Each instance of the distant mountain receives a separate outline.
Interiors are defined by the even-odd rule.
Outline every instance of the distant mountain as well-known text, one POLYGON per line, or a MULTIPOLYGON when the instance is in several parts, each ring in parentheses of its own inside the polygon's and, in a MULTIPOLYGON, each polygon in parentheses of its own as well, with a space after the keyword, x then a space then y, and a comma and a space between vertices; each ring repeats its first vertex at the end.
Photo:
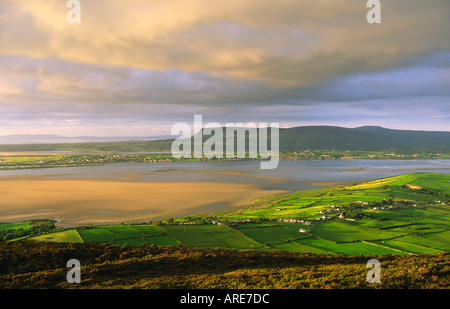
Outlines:
MULTIPOLYGON (((374 126, 367 126, 355 128, 348 128, 333 126, 304 126, 292 128, 281 129, 279 138, 280 144, 280 151, 323 150, 376 150, 399 149, 432 149, 434 150, 445 149, 450 151, 450 132, 438 132, 388 129, 374 126)), ((203 141, 205 141, 211 136, 203 134, 203 141)), ((224 131, 224 145, 226 138, 225 129, 224 131)))
MULTIPOLYGON (((450 132, 440 132, 386 129, 381 127, 367 126, 355 128, 348 128, 333 126, 304 126, 291 128, 280 129, 280 151, 323 150, 382 150, 395 149, 435 151, 450 151, 450 132)), ((13 136, 0 136, 0 151, 29 151, 42 150, 57 151, 61 150, 68 151, 72 150, 95 151, 117 151, 122 152, 161 151, 166 152, 171 150, 172 141, 178 136, 136 137, 103 138, 99 137, 77 137, 71 138, 54 135, 15 135, 13 136)), ((211 137, 204 134, 203 142, 211 137)))
POLYGON ((406 149, 428 148, 437 149, 450 149, 450 132, 441 132, 387 129, 382 127, 368 126, 353 128, 347 128, 331 126, 306 126, 284 129, 280 129, 280 150, 290 151, 310 149, 363 150, 406 149))

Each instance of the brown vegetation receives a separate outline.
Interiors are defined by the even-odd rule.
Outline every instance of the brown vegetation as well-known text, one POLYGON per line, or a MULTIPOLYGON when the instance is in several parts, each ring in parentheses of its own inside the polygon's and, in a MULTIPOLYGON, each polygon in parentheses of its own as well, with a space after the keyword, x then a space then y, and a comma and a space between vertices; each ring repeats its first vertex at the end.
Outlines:
POLYGON ((184 288, 217 288, 221 289, 248 288, 256 289, 263 288, 277 289, 320 288, 340 289, 345 288, 431 288, 435 289, 450 288, 450 254, 398 256, 391 255, 375 256, 327 256, 293 253, 282 251, 268 251, 204 250, 182 247, 165 247, 145 246, 139 247, 98 244, 73 244, 39 243, 23 241, 14 243, 8 242, 0 243, 0 288, 167 288, 171 289, 184 288), (366 263, 370 258, 377 258, 381 263, 381 284, 368 284, 366 278, 367 272, 366 263), (65 265, 69 259, 78 259, 81 263, 81 284, 70 284, 66 282, 66 275, 69 270, 65 265))

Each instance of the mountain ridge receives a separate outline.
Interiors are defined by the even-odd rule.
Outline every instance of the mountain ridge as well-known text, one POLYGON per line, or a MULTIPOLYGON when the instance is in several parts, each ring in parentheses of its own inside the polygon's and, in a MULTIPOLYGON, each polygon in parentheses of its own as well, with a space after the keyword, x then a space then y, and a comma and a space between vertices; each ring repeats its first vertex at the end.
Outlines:
MULTIPOLYGON (((400 130, 374 126, 365 126, 354 128, 321 125, 323 126, 303 126, 288 128, 280 128, 279 143, 281 152, 308 150, 377 150, 400 149, 429 151, 450 151, 450 132, 442 131, 430 131, 400 130)), ((170 151, 173 140, 180 137, 166 138, 169 136, 164 136, 157 140, 134 139, 117 141, 112 140, 104 141, 92 141, 73 143, 69 138, 62 143, 20 143, 17 139, 14 143, 8 144, 4 143, 0 144, 0 150, 4 151, 49 150, 60 150, 101 149, 111 151, 170 151)), ((203 133, 203 142, 212 137, 203 133)))

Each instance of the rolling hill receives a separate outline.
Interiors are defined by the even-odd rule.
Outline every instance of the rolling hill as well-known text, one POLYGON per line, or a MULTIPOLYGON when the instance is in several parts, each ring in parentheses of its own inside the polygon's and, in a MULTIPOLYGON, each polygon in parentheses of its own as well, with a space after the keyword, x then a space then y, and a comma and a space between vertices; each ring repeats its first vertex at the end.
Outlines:
POLYGON ((439 149, 446 150, 450 149, 450 132, 415 131, 409 130, 396 130, 369 126, 354 128, 349 128, 325 126, 307 126, 305 127, 298 127, 280 130, 280 150, 287 151, 306 150, 304 149, 327 150, 331 149, 342 150, 375 150, 398 149, 439 149))
MULTIPOLYGON (((396 149, 418 151, 450 151, 450 132, 426 131, 398 130, 369 126, 354 128, 348 128, 332 126, 302 126, 292 128, 280 129, 280 151, 285 152, 289 151, 316 150, 385 150, 396 149)), ((171 148, 174 139, 167 139, 154 141, 142 140, 99 142, 71 143, 23 144, 6 144, 0 145, 0 151, 80 151, 103 152, 135 152, 154 151, 169 152, 171 148)), ((211 136, 203 134, 203 142, 211 136)))

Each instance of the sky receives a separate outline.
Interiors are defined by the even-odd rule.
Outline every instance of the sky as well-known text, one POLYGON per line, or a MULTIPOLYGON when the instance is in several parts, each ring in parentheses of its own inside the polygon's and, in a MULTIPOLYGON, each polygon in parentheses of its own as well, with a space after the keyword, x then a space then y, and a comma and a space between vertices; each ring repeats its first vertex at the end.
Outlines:
POLYGON ((348 127, 371 125, 397 129, 450 131, 450 0, 381 0, 381 23, 369 24, 365 18, 369 10, 366 0, 158 0, 81 0, 81 23, 68 23, 66 0, 0 0, 0 135, 15 134, 55 134, 67 136, 150 136, 170 134, 172 126, 180 121, 193 125, 194 115, 202 115, 204 123, 279 123, 281 127, 312 125, 328 125, 348 127))

